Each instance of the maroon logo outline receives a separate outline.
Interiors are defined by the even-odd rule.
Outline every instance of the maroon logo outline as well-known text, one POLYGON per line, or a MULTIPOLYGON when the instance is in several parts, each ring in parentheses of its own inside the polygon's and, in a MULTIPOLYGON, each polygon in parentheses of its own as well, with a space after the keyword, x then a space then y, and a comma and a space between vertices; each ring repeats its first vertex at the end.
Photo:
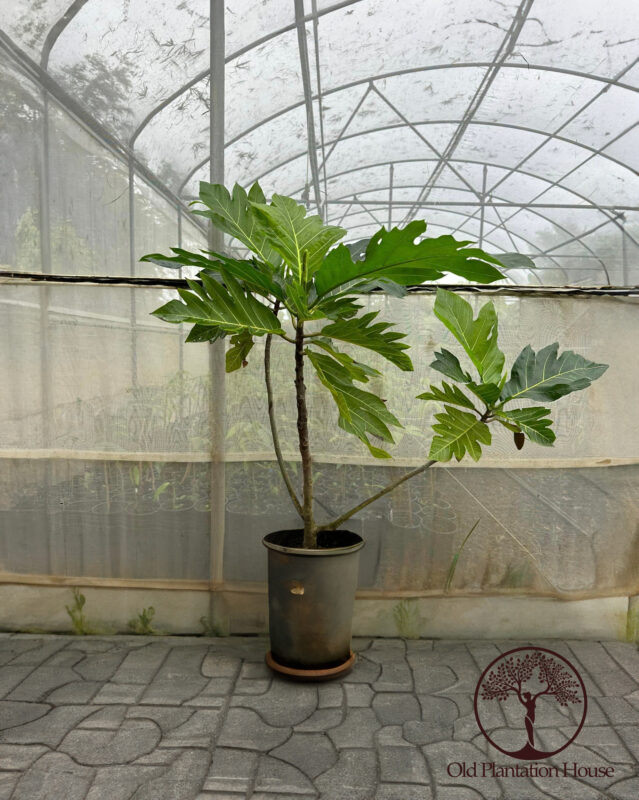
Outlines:
POLYGON ((498 656, 484 669, 477 683, 473 701, 475 717, 480 731, 490 744, 505 755, 522 760, 541 760, 557 754, 570 745, 578 736, 585 722, 588 704, 586 689, 583 680, 574 665, 564 657, 552 650, 531 645, 512 649, 498 656), (535 705, 537 698, 542 695, 554 696, 561 706, 570 703, 583 703, 583 711, 580 723, 571 738, 556 750, 548 751, 537 750, 534 744, 535 705), (526 744, 518 750, 509 751, 496 744, 484 728, 481 721, 479 711, 479 700, 486 702, 496 698, 500 702, 506 700, 511 691, 516 695, 525 709, 524 727, 527 739, 526 744), (536 669, 538 671, 540 684, 546 683, 546 689, 533 696, 530 691, 521 691, 536 669), (536 655, 514 661, 513 654, 528 651, 536 655), (480 697, 480 693, 486 681, 488 685, 486 693, 491 697, 480 697), (576 687, 581 687, 582 697, 577 699, 576 687), (567 666, 572 675, 568 674, 561 662, 567 666), (491 674, 491 670, 497 665, 497 670, 491 674), (573 675, 578 681, 571 680, 573 675), (552 686, 556 691, 549 691, 552 686))

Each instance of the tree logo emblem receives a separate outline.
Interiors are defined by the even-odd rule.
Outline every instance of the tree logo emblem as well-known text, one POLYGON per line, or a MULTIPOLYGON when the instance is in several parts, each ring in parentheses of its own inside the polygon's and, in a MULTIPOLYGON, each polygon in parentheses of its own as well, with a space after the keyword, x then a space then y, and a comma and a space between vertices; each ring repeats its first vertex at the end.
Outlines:
POLYGON ((541 760, 560 752, 575 740, 584 724, 587 710, 587 697, 583 680, 573 665, 561 655, 545 648, 529 646, 510 650, 491 662, 482 674, 476 688, 474 699, 475 716, 482 734, 499 752, 523 760, 541 760), (544 723, 555 728, 559 725, 568 732, 569 737, 560 747, 548 750, 543 737, 544 723))

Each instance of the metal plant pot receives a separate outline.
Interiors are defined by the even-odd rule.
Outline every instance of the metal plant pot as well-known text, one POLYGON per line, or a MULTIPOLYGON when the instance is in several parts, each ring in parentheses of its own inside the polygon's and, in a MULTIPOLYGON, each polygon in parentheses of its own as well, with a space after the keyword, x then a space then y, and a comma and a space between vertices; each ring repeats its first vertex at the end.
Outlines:
POLYGON ((319 532, 317 549, 305 549, 301 547, 303 535, 301 529, 269 533, 262 541, 268 551, 269 620, 271 648, 267 661, 271 667, 288 676, 319 679, 334 677, 349 670, 354 660, 351 650, 352 617, 358 576, 359 552, 365 543, 359 535, 349 531, 319 532))

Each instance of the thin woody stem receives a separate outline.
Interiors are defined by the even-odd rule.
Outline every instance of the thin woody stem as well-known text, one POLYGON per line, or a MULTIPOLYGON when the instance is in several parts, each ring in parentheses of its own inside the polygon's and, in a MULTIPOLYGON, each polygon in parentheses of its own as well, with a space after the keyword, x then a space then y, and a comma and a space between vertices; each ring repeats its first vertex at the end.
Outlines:
POLYGON ((350 510, 346 512, 333 521, 324 525, 318 526, 317 531, 330 530, 334 530, 351 517, 378 499, 392 491, 406 481, 420 474, 437 462, 434 460, 430 460, 424 464, 405 474, 350 510))
POLYGON ((304 346, 303 321, 298 320, 296 327, 295 364, 295 383, 297 406, 297 423, 299 446, 302 464, 303 486, 302 516, 304 524, 303 548, 313 548, 317 546, 317 530, 314 524, 313 513, 313 487, 312 464, 308 426, 308 413, 306 403, 306 389, 304 381, 304 346))
MULTIPOLYGON (((265 378, 268 402, 268 413, 274 449, 281 474, 287 490, 293 504, 300 517, 303 517, 303 510, 300 502, 296 494, 288 473, 282 454, 275 418, 273 394, 270 370, 272 334, 268 334, 265 343, 264 362, 265 378)), ((275 314, 279 308, 279 300, 276 304, 275 314)))

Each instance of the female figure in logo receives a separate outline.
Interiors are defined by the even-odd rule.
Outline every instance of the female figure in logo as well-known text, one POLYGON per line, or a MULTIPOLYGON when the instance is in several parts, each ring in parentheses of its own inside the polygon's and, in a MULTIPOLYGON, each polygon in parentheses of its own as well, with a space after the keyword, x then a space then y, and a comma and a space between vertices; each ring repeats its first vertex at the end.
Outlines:
POLYGON ((533 729, 535 718, 535 707, 537 696, 533 697, 530 692, 524 692, 522 696, 519 697, 520 701, 526 709, 525 725, 528 739, 528 744, 534 749, 534 736, 533 729))

